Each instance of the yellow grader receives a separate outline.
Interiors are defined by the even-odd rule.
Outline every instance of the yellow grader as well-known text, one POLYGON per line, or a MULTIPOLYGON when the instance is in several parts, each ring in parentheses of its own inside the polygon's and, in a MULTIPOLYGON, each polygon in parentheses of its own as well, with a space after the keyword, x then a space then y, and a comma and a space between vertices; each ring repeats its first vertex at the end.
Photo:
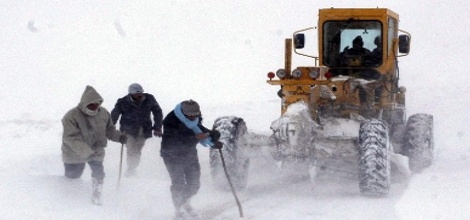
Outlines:
MULTIPOLYGON (((387 195, 390 189, 392 173, 397 172, 406 175, 417 172, 431 165, 433 158, 433 116, 420 113, 406 117, 405 87, 399 85, 400 73, 397 59, 409 54, 411 35, 407 32, 399 29, 399 15, 390 9, 380 8, 330 8, 319 10, 317 27, 310 27, 294 32, 292 38, 285 39, 285 66, 274 73, 269 71, 267 83, 279 87, 280 107, 281 116, 270 125, 274 135, 268 137, 248 132, 244 119, 234 116, 219 117, 213 127, 221 132, 221 140, 226 146, 223 150, 227 155, 227 166, 237 188, 247 187, 250 158, 250 149, 259 145, 270 146, 271 156, 282 164, 307 164, 307 170, 312 182, 320 170, 331 169, 348 170, 357 176, 361 194, 368 196, 380 196, 387 195), (318 55, 308 54, 307 38, 312 32, 317 34, 318 44, 318 55), (310 58, 311 62, 308 66, 291 67, 293 54, 310 58)), ((211 151, 211 174, 216 183, 224 182, 218 151, 211 151)))

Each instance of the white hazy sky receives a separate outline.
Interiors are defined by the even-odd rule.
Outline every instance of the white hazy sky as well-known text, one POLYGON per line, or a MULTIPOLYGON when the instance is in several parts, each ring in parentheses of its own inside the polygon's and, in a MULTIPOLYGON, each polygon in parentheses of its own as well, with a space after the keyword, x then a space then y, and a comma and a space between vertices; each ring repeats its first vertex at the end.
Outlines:
MULTIPOLYGON (((400 59, 401 84, 408 88, 407 101, 408 115, 420 112, 434 114, 436 156, 433 166, 406 182, 394 183, 391 194, 388 198, 373 199, 360 197, 355 180, 320 179, 313 191, 307 180, 276 174, 270 162, 259 158, 253 160, 249 184, 246 190, 239 192, 247 219, 470 219, 469 189, 470 141, 467 123, 470 118, 467 113, 470 73, 467 62, 470 19, 467 14, 470 9, 469 1, 339 1, 227 1, 129 1, 31 1, 5 0, 0 2, 0 49, 0 66, 1 72, 0 105, 3 109, 0 121, 0 135, 3 144, 0 150, 0 194, 0 215, 2 219, 171 219, 173 212, 169 189, 169 178, 159 155, 160 139, 150 138, 144 152, 140 175, 134 179, 122 179, 121 188, 116 190, 120 145, 110 142, 105 162, 106 178, 103 207, 91 206, 88 196, 91 186, 88 169, 79 181, 67 181, 62 176, 63 170, 60 156, 61 130, 60 120, 64 113, 77 104, 86 85, 93 85, 105 99, 104 106, 110 110, 118 98, 126 94, 128 84, 140 82, 146 91, 156 96, 166 114, 181 100, 192 98, 201 103, 206 125, 210 126, 219 115, 236 115, 244 117, 251 131, 269 134, 269 124, 279 116, 279 100, 276 95, 278 88, 265 83, 267 73, 283 66, 283 40, 296 30, 316 25, 317 9, 328 7, 388 7, 400 14, 400 27, 412 34, 411 54, 400 59)), ((200 147, 203 185, 193 204, 208 219, 238 219, 237 209, 230 192, 213 190, 209 174, 207 149, 200 147)))

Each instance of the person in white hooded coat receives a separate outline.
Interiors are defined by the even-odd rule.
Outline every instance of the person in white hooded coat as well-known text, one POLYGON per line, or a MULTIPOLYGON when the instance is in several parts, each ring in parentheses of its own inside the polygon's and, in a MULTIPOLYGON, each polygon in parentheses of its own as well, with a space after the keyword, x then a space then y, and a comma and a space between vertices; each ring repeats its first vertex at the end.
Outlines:
POLYGON ((97 91, 91 86, 87 86, 77 107, 75 107, 68 111, 62 119, 63 130, 62 145, 62 155, 65 171, 65 176, 72 179, 80 178, 85 168, 85 163, 88 163, 92 171, 93 195, 94 199, 99 200, 102 186, 105 175, 104 171, 103 162, 105 154, 105 148, 107 145, 107 139, 124 144, 127 140, 126 136, 116 129, 109 112, 105 108, 101 106, 103 99, 97 91))

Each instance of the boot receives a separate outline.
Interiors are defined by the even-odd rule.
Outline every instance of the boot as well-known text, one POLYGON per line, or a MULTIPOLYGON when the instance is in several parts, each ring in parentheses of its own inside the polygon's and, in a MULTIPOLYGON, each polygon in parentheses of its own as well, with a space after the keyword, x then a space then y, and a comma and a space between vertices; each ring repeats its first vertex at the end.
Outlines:
POLYGON ((178 209, 177 211, 176 209, 174 220, 184 220, 186 219, 186 215, 185 214, 182 210, 183 209, 178 209))
POLYGON ((135 177, 137 173, 135 169, 128 169, 125 174, 125 177, 129 178, 134 177, 135 177))
POLYGON ((101 197, 103 182, 103 180, 99 180, 95 178, 93 178, 92 181, 93 192, 92 195, 92 200, 93 204, 97 205, 101 205, 102 204, 101 197))
POLYGON ((199 215, 198 214, 193 208, 190 204, 190 199, 189 199, 183 204, 182 209, 186 211, 187 215, 191 218, 189 219, 199 219, 199 215))

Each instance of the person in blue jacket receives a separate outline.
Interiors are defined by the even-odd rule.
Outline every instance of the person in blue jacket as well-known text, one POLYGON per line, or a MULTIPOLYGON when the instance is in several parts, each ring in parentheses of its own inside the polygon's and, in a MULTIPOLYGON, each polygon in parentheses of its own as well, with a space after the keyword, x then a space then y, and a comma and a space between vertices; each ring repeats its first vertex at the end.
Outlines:
POLYGON ((127 146, 127 170, 125 174, 128 178, 136 174, 136 169, 140 163, 141 153, 147 138, 152 138, 152 134, 158 137, 162 137, 162 121, 163 115, 162 110, 154 96, 148 93, 145 93, 141 85, 137 83, 132 83, 128 89, 128 95, 118 99, 113 110, 111 112, 111 116, 115 125, 120 117, 120 131, 126 134, 128 138, 126 146, 127 146), (153 116, 153 122, 152 124, 151 113, 153 116))
POLYGON ((170 176, 172 184, 170 189, 174 206, 176 210, 176 219, 183 218, 188 214, 190 218, 194 218, 197 214, 190 205, 190 200, 198 191, 200 187, 200 166, 197 153, 196 145, 199 143, 206 147, 211 147, 217 149, 221 149, 223 145, 219 140, 220 134, 217 130, 210 130, 202 125, 202 118, 199 105, 193 100, 186 100, 176 105, 173 111, 168 114, 163 121, 163 133, 160 152, 170 176))

